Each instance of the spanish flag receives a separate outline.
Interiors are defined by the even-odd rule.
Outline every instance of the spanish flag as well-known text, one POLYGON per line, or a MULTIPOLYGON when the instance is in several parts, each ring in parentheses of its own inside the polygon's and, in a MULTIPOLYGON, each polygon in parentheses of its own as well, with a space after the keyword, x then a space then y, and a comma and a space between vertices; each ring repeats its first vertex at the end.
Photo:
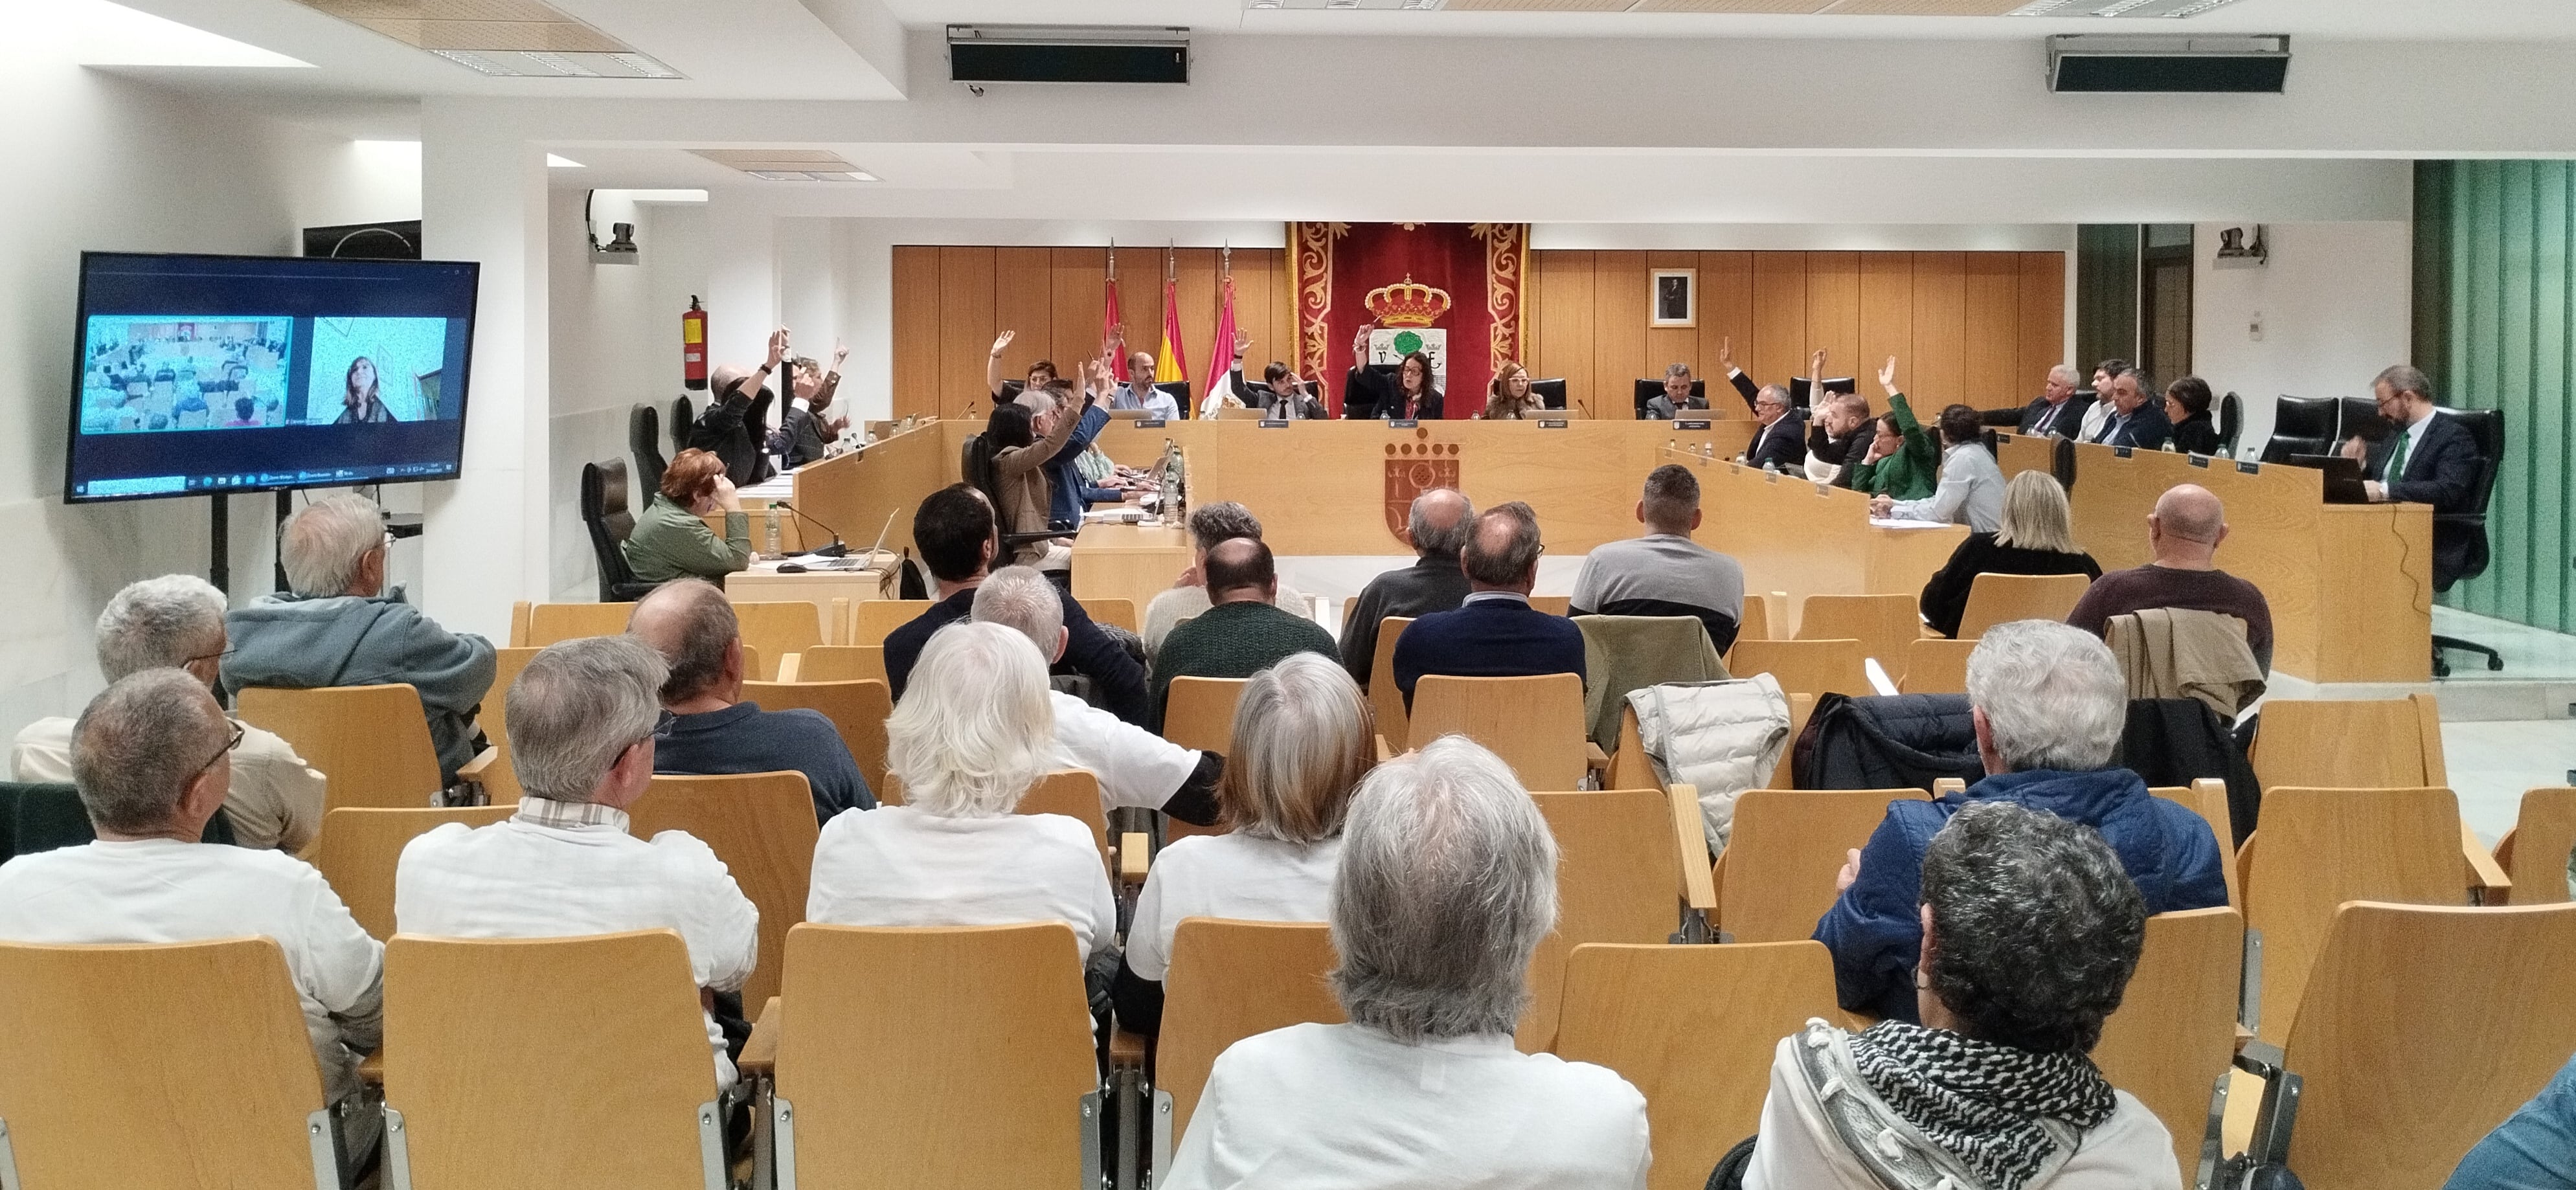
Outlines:
POLYGON ((1186 359, 1182 353, 1176 285, 1175 281, 1167 278, 1163 300, 1163 331, 1154 380, 1158 383, 1187 381, 1186 359))

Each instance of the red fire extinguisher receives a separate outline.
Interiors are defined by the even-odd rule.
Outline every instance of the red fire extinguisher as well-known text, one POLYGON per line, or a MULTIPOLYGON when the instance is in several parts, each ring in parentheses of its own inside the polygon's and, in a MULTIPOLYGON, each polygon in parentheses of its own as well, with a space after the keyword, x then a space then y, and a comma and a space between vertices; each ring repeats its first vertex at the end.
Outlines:
POLYGON ((692 295, 689 309, 683 314, 682 327, 684 386, 691 390, 705 390, 708 385, 708 367, 706 357, 706 313, 702 308, 697 295, 692 295))

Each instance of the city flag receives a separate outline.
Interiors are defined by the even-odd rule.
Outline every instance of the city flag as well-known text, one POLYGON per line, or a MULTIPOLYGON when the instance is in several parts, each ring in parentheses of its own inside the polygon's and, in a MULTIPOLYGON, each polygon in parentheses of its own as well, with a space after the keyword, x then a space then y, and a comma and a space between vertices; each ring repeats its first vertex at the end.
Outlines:
MULTIPOLYGON (((1104 279, 1104 327, 1101 340, 1104 345, 1120 339, 1122 319, 1115 279, 1113 275, 1104 279)), ((1127 352, 1122 349, 1113 354, 1111 365, 1114 377, 1122 383, 1128 380, 1127 352)))
POLYGON ((1206 383, 1199 391, 1202 400, 1209 395, 1225 391, 1237 330, 1235 312, 1235 282, 1229 273, 1221 280, 1221 295, 1215 335, 1215 344, 1209 357, 1210 370, 1206 383))

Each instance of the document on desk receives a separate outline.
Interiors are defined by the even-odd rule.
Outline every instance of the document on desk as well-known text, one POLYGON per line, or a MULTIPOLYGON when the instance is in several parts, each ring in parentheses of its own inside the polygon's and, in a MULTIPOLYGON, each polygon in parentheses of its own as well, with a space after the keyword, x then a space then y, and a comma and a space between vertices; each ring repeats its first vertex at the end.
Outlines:
POLYGON ((1931 529, 1952 527, 1950 522, 1943 522, 1913 519, 1889 518, 1878 518, 1874 517, 1869 519, 1869 524, 1874 527, 1896 529, 1931 529))

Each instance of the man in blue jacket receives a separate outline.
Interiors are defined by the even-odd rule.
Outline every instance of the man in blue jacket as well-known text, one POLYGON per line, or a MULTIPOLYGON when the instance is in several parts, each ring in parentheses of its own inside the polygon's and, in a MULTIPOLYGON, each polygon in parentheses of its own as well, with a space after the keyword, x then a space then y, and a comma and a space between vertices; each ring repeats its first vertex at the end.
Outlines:
POLYGON ((1920 878, 1925 847, 1953 814, 1974 801, 2004 800, 2091 826, 2112 846, 2152 914, 2225 905, 2224 855, 2207 821, 2191 808, 2153 796, 2136 773, 2112 765, 2126 721, 2125 682, 2104 642, 2078 629, 2047 621, 2021 621, 1998 626, 1987 633, 1969 658, 1968 687, 1978 744, 1988 777, 1963 792, 1929 802, 1895 801, 1863 850, 1854 852, 1837 879, 1842 892, 1813 935, 1833 953, 1839 1002, 1846 1009, 1909 1022, 1917 1020, 1914 968, 1922 948, 1920 878))
POLYGON ((1394 679, 1409 709, 1418 678, 1427 675, 1494 677, 1570 673, 1585 677, 1583 635, 1570 618, 1539 611, 1529 604, 1543 547, 1534 510, 1515 500, 1475 516, 1460 559, 1471 590, 1459 608, 1418 617, 1398 638, 1391 661, 1394 679))

